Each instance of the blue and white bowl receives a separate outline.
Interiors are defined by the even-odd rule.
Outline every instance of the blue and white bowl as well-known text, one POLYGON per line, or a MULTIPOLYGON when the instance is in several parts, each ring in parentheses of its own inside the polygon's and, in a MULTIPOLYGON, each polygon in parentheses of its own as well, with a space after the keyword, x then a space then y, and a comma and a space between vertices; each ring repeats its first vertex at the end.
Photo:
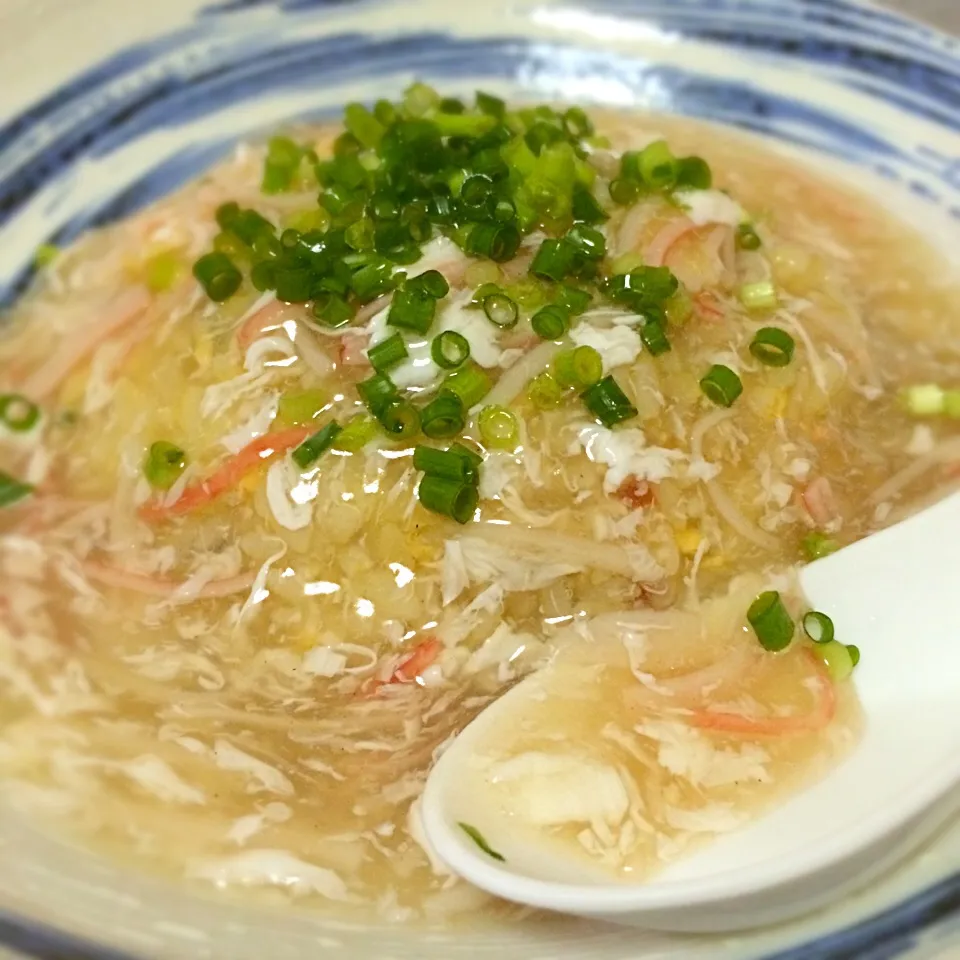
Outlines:
MULTIPOLYGON (((565 99, 683 113, 729 123, 769 136, 855 177, 868 171, 883 197, 922 221, 956 262, 960 257, 960 43, 934 30, 850 0, 446 0, 177 0, 151 5, 120 0, 3 0, 0 54, 0 302, 11 302, 27 280, 34 250, 43 241, 63 244, 88 227, 128 214, 194 176, 243 138, 294 118, 334 116, 348 100, 395 95, 416 76, 454 93, 481 87, 514 97, 565 99)), ((960 822, 949 826, 912 859, 856 897, 789 926, 723 938, 668 936, 562 919, 502 927, 495 934, 351 925, 309 915, 271 913, 192 895, 64 845, 0 808, 0 943, 33 957, 95 959, 246 960, 340 957, 375 960, 654 960, 879 960, 960 957, 960 822)))

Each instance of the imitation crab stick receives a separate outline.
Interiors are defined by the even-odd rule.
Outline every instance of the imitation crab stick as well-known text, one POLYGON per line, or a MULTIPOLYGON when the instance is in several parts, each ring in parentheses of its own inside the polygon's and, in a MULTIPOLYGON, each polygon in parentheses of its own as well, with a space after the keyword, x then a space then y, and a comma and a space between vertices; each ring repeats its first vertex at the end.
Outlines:
POLYGON ((246 475, 274 457, 298 446, 312 434, 310 427, 296 427, 287 430, 266 434, 254 440, 220 466, 207 478, 188 485, 177 500, 167 504, 161 497, 153 499, 140 506, 139 513, 141 518, 151 523, 161 522, 172 517, 186 514, 211 502, 240 483, 246 475))

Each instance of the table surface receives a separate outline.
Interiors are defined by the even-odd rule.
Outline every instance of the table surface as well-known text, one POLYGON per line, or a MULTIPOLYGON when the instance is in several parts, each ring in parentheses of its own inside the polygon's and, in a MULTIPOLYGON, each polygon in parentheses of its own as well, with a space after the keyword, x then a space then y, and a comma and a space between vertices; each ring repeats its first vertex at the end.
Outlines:
POLYGON ((880 5, 885 6, 902 13, 907 13, 915 17, 926 20, 945 30, 956 33, 960 33, 960 3, 956 0, 879 0, 880 5))

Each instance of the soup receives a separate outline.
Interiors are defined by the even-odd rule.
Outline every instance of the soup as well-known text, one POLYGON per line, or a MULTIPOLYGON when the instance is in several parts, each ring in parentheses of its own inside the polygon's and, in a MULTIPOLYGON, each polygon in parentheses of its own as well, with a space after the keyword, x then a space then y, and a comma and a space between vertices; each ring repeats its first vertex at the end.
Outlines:
MULTIPOLYGON (((548 815, 531 799, 531 825, 622 879, 640 879, 712 832, 732 826, 814 777, 853 744, 859 719, 851 676, 860 652, 829 636, 829 610, 810 615, 790 579, 793 568, 873 531, 953 488, 960 445, 949 420, 958 370, 957 291, 922 240, 875 206, 746 139, 692 121, 546 107, 514 110, 481 93, 472 107, 415 84, 400 103, 347 108, 346 127, 296 127, 264 144, 244 145, 195 183, 127 220, 88 234, 67 250, 42 249, 34 282, 10 314, 1 343, 0 677, 3 683, 0 767, 11 800, 104 852, 203 887, 260 888, 306 903, 409 921, 477 910, 484 896, 454 880, 425 846, 416 806, 432 761, 458 731, 520 678, 555 661, 565 689, 504 743, 506 761, 565 740, 615 764, 617 803, 598 818, 574 800, 548 815), (664 757, 672 737, 674 757, 695 751, 709 770, 735 754, 749 774, 688 776, 664 757), (611 713, 557 708, 573 693, 611 713)), ((534 781, 559 782, 542 764, 534 781)))

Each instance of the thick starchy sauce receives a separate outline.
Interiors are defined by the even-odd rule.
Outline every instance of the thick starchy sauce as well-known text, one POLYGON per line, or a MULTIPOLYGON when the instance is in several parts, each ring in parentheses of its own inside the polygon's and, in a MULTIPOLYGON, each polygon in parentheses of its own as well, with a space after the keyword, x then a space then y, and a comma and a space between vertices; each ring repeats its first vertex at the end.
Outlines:
MULTIPOLYGON (((846 192, 758 145, 713 127, 659 117, 601 114, 588 150, 593 194, 607 211, 600 277, 663 265, 679 280, 679 291, 660 304, 671 349, 654 356, 640 334, 637 312, 575 279, 594 299, 581 316, 568 316, 560 347, 534 334, 530 318, 557 290, 528 272, 545 234, 532 227, 508 263, 466 256, 464 228, 422 237, 421 259, 399 265, 411 278, 434 268, 450 285, 426 337, 402 330, 410 357, 387 373, 419 408, 444 377, 422 345, 443 329, 461 332, 493 388, 468 417, 460 439, 480 454, 477 515, 461 525, 419 503, 414 446, 446 448, 456 439, 392 438, 367 413, 356 386, 372 375, 365 351, 396 331, 380 298, 341 329, 315 320, 311 303, 282 303, 251 285, 243 245, 214 219, 225 202, 257 210, 275 226, 320 227, 312 166, 304 159, 289 177, 272 149, 282 190, 262 193, 265 147, 246 146, 181 192, 56 254, 15 309, 0 348, 2 387, 38 403, 43 417, 31 430, 2 429, 0 461, 11 502, 0 512, 2 732, 0 763, 15 803, 55 814, 79 836, 154 869, 228 886, 280 886, 321 906, 332 900, 398 920, 474 911, 483 897, 449 878, 422 847, 414 807, 436 751, 490 701, 562 646, 579 666, 584 698, 609 702, 609 717, 544 707, 513 752, 542 751, 567 738, 616 779, 615 800, 598 815, 585 800, 531 815, 534 822, 614 871, 648 872, 760 802, 740 781, 794 787, 850 743, 857 720, 848 669, 798 637, 785 653, 764 652, 743 618, 755 593, 778 583, 794 617, 804 610, 785 573, 826 542, 848 543, 951 487, 960 443, 948 419, 915 420, 897 399, 904 385, 959 379, 958 292, 921 238, 883 213, 871 198, 846 192), (675 157, 702 156, 714 172, 711 189, 647 190, 616 204, 621 154, 664 139, 675 157), (637 413, 607 428, 577 394, 548 379, 556 353, 590 345, 637 413), (214 303, 189 269, 216 242, 245 275, 236 292, 214 303), (494 283, 519 306, 519 323, 502 329, 469 303, 482 283, 494 283), (762 327, 784 330, 795 345, 789 364, 770 367, 748 349, 762 327), (729 407, 715 404, 699 382, 717 365, 736 375, 743 389, 729 407), (348 431, 305 467, 290 454, 330 420, 348 431), (662 763, 668 745, 714 757, 698 774, 662 763), (504 450, 481 433, 479 410, 506 407, 504 450), (685 614, 714 596, 725 612, 701 632, 685 614), (615 613, 642 618, 641 627, 609 626, 615 613), (14 478, 34 488, 18 500, 14 478)), ((291 139, 325 157, 338 130, 296 128, 291 139)))

